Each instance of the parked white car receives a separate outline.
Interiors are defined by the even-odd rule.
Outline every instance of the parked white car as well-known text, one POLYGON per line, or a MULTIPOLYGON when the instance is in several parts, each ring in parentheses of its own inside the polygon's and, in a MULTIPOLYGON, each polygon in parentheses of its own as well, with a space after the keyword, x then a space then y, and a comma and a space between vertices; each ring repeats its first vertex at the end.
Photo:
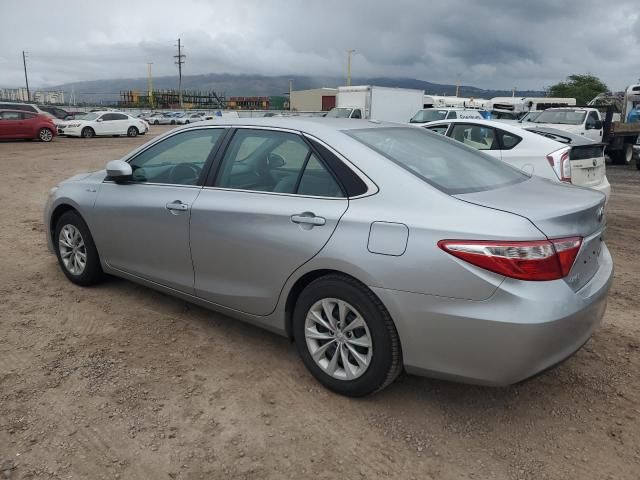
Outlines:
POLYGON ((125 135, 134 137, 140 134, 145 134, 148 130, 148 124, 142 120, 120 112, 108 112, 92 112, 77 120, 72 120, 58 125, 58 131, 59 135, 89 138, 96 136, 110 136, 125 135))
POLYGON ((205 120, 205 118, 204 114, 200 113, 194 113, 192 114, 187 114, 183 116, 179 117, 176 118, 176 124, 181 125, 183 125, 197 122, 205 120))
POLYGON ((443 120, 456 119, 482 119, 483 117, 479 111, 475 109, 455 108, 428 108, 419 110, 409 121, 409 123, 418 126, 423 126, 430 122, 443 120))
POLYGON ((553 180, 595 189, 605 194, 608 200, 611 188, 607 178, 604 151, 605 144, 567 134, 561 131, 546 129, 524 129, 521 124, 513 125, 491 120, 474 120, 452 120, 429 123, 425 128, 444 135, 506 162, 528 173, 553 180))

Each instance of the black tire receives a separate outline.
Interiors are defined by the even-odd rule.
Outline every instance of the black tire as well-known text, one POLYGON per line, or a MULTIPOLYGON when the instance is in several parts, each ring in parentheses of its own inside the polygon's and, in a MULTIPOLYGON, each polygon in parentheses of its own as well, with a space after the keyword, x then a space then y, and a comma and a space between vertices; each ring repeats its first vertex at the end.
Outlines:
POLYGON ((50 129, 45 127, 45 128, 40 129, 39 133, 38 134, 38 138, 43 142, 50 142, 53 140, 54 136, 53 131, 50 129))
POLYGON ((155 125, 159 125, 159 121, 157 120, 156 120, 152 123, 155 125))
POLYGON ((136 127, 132 126, 130 126, 127 131, 127 136, 130 137, 136 137, 139 133, 136 127))
POLYGON ((84 138, 93 138, 95 135, 95 131, 90 127, 84 127, 81 132, 81 136, 84 138))
POLYGON ((90 232, 88 227, 80 215, 75 211, 67 211, 58 220, 55 227, 53 239, 54 247, 59 264, 63 272, 72 283, 82 286, 90 286, 98 283, 103 279, 105 275, 101 267, 99 256, 90 232), (61 254, 60 233, 66 225, 71 225, 79 231, 84 243, 84 249, 86 256, 86 262, 83 270, 77 274, 70 271, 64 263, 61 254))
POLYGON ((401 372, 403 367, 400 341, 394 324, 387 310, 377 297, 364 285, 350 277, 335 274, 322 277, 310 283, 302 292, 296 302, 293 317, 293 330, 295 342, 299 353, 306 367, 317 380, 327 388, 339 394, 354 397, 359 397, 379 391, 393 382, 401 372), (315 303, 324 298, 334 298, 346 301, 354 307, 364 319, 371 336, 372 356, 367 369, 358 377, 352 380, 342 380, 333 377, 320 368, 311 355, 305 336, 305 320, 308 312, 315 303))
POLYGON ((189 124, 190 122, 191 121, 187 120, 186 119, 185 124, 189 124))
POLYGON ((176 123, 175 120, 171 120, 170 124, 173 125, 177 124, 176 123))
POLYGON ((612 157, 612 163, 618 165, 631 165, 633 157, 633 144, 629 143, 625 143, 622 149, 612 152, 611 159, 612 157))

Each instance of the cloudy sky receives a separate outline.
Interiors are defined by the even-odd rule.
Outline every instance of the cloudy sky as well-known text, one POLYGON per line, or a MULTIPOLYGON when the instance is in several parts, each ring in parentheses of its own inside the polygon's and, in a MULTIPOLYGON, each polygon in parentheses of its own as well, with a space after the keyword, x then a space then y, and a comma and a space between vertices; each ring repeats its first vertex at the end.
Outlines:
POLYGON ((31 85, 46 86, 82 80, 146 76, 147 62, 153 62, 154 76, 176 74, 173 58, 177 36, 181 36, 187 57, 183 73, 256 73, 268 75, 344 75, 346 68, 346 49, 356 49, 352 65, 354 76, 410 77, 440 83, 460 83, 487 88, 539 89, 572 74, 590 72, 602 78, 612 89, 619 89, 640 78, 640 0, 483 0, 448 0, 439 2, 423 0, 224 0, 119 1, 70 0, 56 3, 33 0, 3 0, 0 4, 0 86, 23 86, 22 50, 26 50, 31 85))

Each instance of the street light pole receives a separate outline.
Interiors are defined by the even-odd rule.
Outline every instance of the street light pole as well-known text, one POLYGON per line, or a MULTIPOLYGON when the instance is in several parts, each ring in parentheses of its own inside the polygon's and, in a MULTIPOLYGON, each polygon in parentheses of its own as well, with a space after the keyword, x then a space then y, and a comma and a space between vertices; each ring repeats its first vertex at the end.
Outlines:
POLYGON ((348 49, 347 52, 347 86, 351 86, 351 57, 354 52, 355 54, 355 49, 348 49))

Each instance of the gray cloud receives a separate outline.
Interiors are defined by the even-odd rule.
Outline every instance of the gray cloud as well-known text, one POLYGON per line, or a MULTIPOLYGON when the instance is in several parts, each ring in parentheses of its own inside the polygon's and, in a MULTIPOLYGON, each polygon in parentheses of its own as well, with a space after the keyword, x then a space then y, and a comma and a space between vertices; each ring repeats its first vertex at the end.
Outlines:
POLYGON ((180 35, 186 47, 185 74, 212 73, 239 73, 319 75, 344 75, 346 48, 354 48, 353 71, 357 76, 406 76, 437 82, 453 83, 458 79, 464 83, 487 88, 541 88, 562 79, 568 74, 589 72, 597 75, 616 90, 640 77, 640 10, 636 0, 621 0, 608 4, 595 0, 538 1, 492 0, 451 0, 439 3, 416 0, 287 1, 283 0, 206 1, 200 0, 137 2, 114 0, 109 2, 69 1, 59 11, 60 19, 54 19, 38 0, 5 0, 0 8, 3 24, 0 35, 0 86, 23 85, 21 50, 29 51, 28 63, 32 85, 43 86, 83 80, 146 76, 146 62, 153 62, 154 75, 172 75, 177 72, 173 61, 175 39, 180 35), (28 22, 22 21, 24 12, 30 12, 28 22))

